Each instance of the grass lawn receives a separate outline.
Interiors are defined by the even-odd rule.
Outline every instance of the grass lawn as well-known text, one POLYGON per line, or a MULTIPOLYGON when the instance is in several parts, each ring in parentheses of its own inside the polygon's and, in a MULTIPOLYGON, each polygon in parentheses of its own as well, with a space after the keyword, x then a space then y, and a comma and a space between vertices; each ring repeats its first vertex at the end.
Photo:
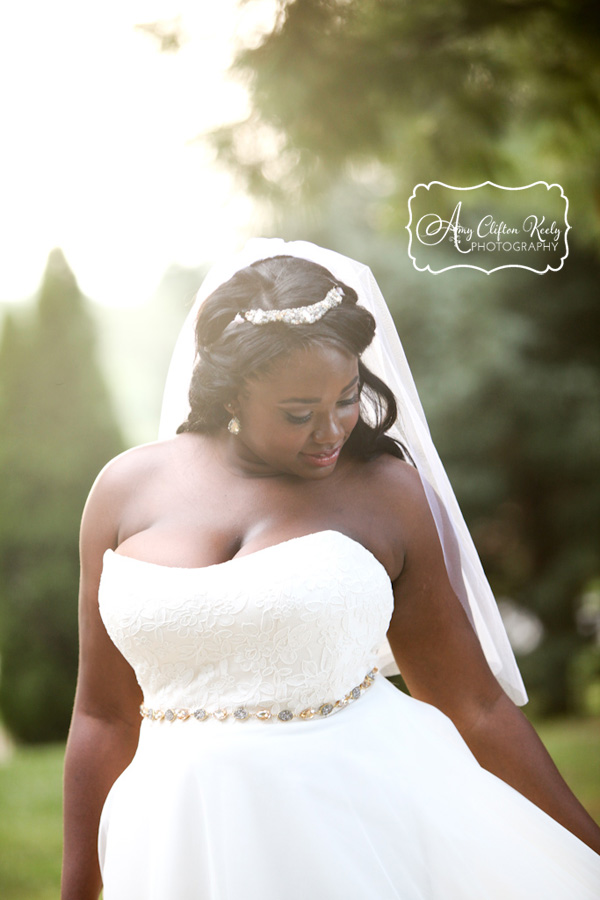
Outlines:
POLYGON ((595 820, 600 826, 600 719, 595 719, 549 721, 536 725, 537 730, 554 760, 568 784, 595 820))
POLYGON ((0 765, 0 896, 5 900, 57 900, 59 893, 62 837, 62 766, 64 745, 47 745, 38 747, 19 748, 8 760, 0 765))
MULTIPOLYGON (((63 745, 19 748, 8 761, 0 764, 0 895, 3 900, 57 900, 59 891, 61 844, 61 793, 63 745)), ((538 726, 538 731, 570 786, 600 824, 600 769, 598 762, 600 743, 600 719, 547 722, 538 726)))

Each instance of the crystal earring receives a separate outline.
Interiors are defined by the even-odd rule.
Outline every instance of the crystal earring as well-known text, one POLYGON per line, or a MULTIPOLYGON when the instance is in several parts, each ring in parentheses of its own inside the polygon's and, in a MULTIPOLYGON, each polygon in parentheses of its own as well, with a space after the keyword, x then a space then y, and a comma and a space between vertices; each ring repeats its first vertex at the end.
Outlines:
POLYGON ((241 430, 241 424, 238 418, 234 415, 230 420, 227 426, 229 432, 233 435, 238 435, 241 430))

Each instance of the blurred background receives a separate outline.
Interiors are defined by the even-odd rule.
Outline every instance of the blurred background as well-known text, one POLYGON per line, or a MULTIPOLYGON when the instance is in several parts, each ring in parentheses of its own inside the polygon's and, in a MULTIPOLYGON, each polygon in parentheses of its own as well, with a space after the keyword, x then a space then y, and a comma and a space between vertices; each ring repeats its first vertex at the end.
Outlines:
POLYGON ((78 524, 85 498, 99 469, 120 450, 155 438, 164 378, 175 336, 208 264, 254 235, 312 240, 370 264, 393 311, 433 433, 501 608, 530 693, 529 712, 573 789, 600 821, 600 391, 600 8, 590 0, 430 0, 412 4, 397 0, 194 0, 109 0, 94 10, 73 0, 22 0, 3 9, 0 58, 2 143, 0 150, 0 769, 0 891, 6 900, 56 897, 60 865, 60 788, 62 757, 73 699, 77 661, 78 524), (569 256, 560 272, 542 275, 514 268, 488 275, 460 268, 436 276, 415 271, 408 257, 408 200, 415 184, 436 180, 463 187, 489 180, 507 186, 559 182, 569 200, 569 256))

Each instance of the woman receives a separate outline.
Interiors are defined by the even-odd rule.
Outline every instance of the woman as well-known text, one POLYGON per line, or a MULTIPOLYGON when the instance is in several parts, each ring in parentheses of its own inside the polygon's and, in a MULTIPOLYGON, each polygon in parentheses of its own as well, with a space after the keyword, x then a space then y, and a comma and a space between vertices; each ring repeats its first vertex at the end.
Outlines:
MULTIPOLYGON (((376 284, 367 267, 309 243, 253 240, 236 260, 211 271, 200 293, 195 366, 178 436, 126 452, 101 473, 85 508, 81 538, 81 668, 66 762, 64 900, 98 898, 102 876, 105 900, 333 900, 591 898, 600 891, 600 832, 567 788, 515 702, 525 702, 523 687, 479 561, 428 433, 410 373, 376 284), (412 695, 401 694, 376 670, 385 634, 412 695)), ((171 373, 166 432, 189 372, 184 336, 171 373)))

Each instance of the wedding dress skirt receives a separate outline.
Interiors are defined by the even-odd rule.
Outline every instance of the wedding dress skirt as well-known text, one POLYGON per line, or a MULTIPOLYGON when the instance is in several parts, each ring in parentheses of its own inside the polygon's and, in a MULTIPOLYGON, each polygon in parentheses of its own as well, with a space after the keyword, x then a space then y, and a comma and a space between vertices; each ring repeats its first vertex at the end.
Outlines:
POLYGON ((450 720, 436 708, 402 694, 379 674, 369 678, 394 605, 390 582, 382 565, 363 546, 339 532, 323 530, 221 564, 198 569, 169 568, 106 552, 100 591, 100 610, 110 636, 134 668, 144 692, 145 713, 136 757, 110 790, 100 819, 99 847, 105 900, 519 900, 594 900, 600 896, 600 857, 516 791, 480 767, 450 720), (254 715, 261 708, 272 716, 262 720, 254 715), (177 710, 197 713, 178 719, 177 710))

